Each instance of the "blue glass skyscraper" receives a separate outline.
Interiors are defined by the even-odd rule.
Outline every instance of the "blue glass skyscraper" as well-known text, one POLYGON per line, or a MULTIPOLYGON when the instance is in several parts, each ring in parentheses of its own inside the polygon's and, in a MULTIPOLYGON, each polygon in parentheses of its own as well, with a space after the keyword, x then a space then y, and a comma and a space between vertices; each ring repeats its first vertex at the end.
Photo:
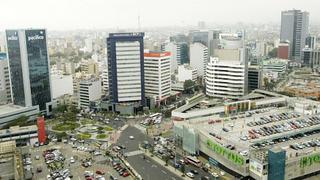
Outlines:
POLYGON ((50 114, 52 107, 51 83, 50 78, 49 58, 48 57, 47 44, 46 29, 30 29, 26 30, 6 30, 6 39, 7 43, 9 64, 11 76, 12 90, 13 103, 22 106, 39 106, 39 110, 44 113, 50 114))

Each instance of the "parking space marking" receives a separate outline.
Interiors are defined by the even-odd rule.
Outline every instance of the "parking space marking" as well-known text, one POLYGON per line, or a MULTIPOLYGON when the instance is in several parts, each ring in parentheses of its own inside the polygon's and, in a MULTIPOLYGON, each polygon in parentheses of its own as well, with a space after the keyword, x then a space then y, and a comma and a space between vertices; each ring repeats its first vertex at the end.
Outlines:
POLYGON ((136 150, 138 151, 133 151, 125 153, 125 156, 129 156, 127 157, 138 155, 145 153, 144 152, 140 150, 136 150))
POLYGON ((162 171, 161 169, 162 173, 166 174, 168 173, 163 170, 162 171))

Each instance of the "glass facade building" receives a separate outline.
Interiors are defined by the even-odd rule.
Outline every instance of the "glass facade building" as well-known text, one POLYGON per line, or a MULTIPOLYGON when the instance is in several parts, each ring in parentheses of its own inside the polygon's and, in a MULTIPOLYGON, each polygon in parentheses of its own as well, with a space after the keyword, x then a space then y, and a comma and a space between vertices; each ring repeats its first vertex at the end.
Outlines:
POLYGON ((44 111, 51 112, 51 103, 52 99, 51 95, 50 72, 48 55, 47 46, 46 30, 42 29, 31 29, 29 30, 7 30, 6 35, 8 51, 8 56, 11 74, 12 90, 14 104, 24 106, 39 106, 40 111, 44 111))

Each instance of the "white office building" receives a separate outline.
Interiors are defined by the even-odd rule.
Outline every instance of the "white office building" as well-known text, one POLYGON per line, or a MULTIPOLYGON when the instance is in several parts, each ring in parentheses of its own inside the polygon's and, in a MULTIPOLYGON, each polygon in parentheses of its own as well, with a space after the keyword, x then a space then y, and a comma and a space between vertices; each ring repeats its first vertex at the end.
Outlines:
POLYGON ((93 101, 99 100, 101 97, 101 83, 100 79, 92 79, 88 80, 85 80, 80 82, 79 87, 79 107, 82 108, 87 108, 90 106, 90 102, 93 101))
POLYGON ((177 81, 180 82, 186 82, 184 81, 189 80, 196 81, 197 79, 198 74, 197 73, 197 69, 193 68, 189 65, 185 64, 186 65, 180 65, 178 68, 177 81))
POLYGON ((144 67, 145 87, 145 91, 146 95, 155 99, 157 103, 159 103, 164 100, 170 96, 171 88, 171 71, 170 56, 170 52, 165 52, 161 53, 157 52, 152 52, 148 53, 144 53, 144 67))
POLYGON ((172 42, 170 42, 166 44, 165 47, 164 51, 172 53, 171 54, 171 71, 172 75, 178 68, 178 65, 180 65, 180 45, 179 47, 176 43, 172 42))
POLYGON ((197 69, 198 76, 204 76, 205 74, 206 65, 207 65, 209 59, 208 52, 208 48, 204 45, 201 43, 194 43, 190 45, 190 66, 193 68, 197 69))
POLYGON ((210 58, 210 61, 207 66, 206 73, 206 93, 208 96, 215 97, 228 98, 233 99, 238 98, 246 94, 247 84, 246 69, 245 65, 240 63, 240 61, 233 61, 219 60, 219 58, 210 58))
POLYGON ((102 89, 104 94, 108 94, 109 87, 109 83, 108 80, 109 82, 108 75, 108 68, 106 68, 103 70, 102 77, 102 89))
POLYGON ((61 73, 57 72, 55 72, 51 71, 52 90, 52 92, 53 100, 59 97, 67 94, 69 95, 73 95, 73 90, 74 92, 73 85, 73 80, 72 75, 62 75, 61 73))

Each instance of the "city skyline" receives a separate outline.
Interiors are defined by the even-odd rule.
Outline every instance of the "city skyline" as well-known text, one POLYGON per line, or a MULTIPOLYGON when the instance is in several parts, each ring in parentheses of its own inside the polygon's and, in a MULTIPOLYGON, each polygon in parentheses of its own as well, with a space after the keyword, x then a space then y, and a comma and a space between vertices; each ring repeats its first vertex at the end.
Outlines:
POLYGON ((53 30, 94 29, 117 28, 139 28, 138 21, 140 16, 140 27, 147 27, 172 26, 181 26, 196 25, 198 21, 204 21, 210 23, 235 23, 239 22, 248 23, 254 23, 273 22, 280 23, 281 15, 282 10, 299 9, 310 12, 310 24, 320 22, 320 12, 317 11, 316 0, 308 0, 308 4, 300 0, 265 0, 257 1, 251 0, 241 1, 228 0, 221 2, 214 0, 203 0, 199 1, 191 0, 183 3, 178 1, 174 2, 167 0, 161 1, 161 4, 154 1, 139 0, 131 1, 122 0, 118 1, 111 1, 95 0, 91 1, 85 0, 78 1, 70 0, 66 2, 59 0, 54 1, 49 0, 44 3, 38 0, 34 0, 18 2, 18 0, 6 0, 1 3, 3 8, 0 14, 0 22, 2 22, 1 30, 15 28, 39 27, 53 30), (29 10, 37 8, 36 12, 29 10), (12 11, 17 14, 12 16, 12 11), (157 8, 161 11, 156 12, 157 8))

